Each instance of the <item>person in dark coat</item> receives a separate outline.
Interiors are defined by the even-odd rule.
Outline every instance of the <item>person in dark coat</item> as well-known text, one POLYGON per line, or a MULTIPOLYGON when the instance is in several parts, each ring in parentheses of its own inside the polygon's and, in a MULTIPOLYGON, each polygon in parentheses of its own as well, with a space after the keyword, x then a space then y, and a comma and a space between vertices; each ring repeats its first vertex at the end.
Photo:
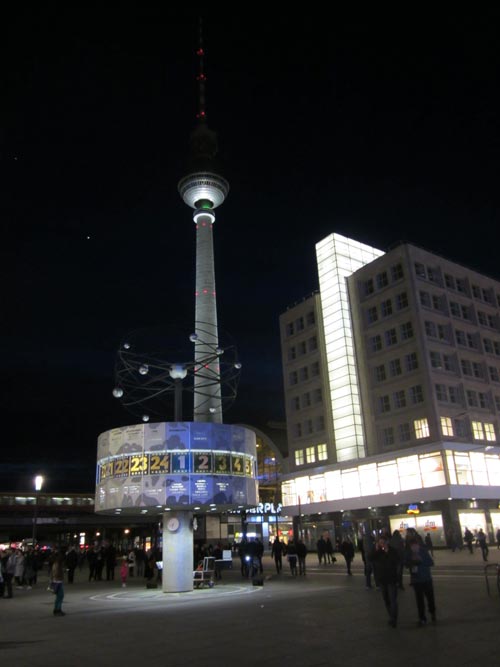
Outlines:
POLYGON ((290 568, 291 573, 293 577, 297 577, 297 562, 298 558, 297 554, 296 547, 294 540, 291 540, 287 546, 287 558, 289 562, 290 568))
POLYGON ((478 531, 476 540, 481 550, 482 554, 483 561, 488 562, 488 553, 489 551, 487 543, 487 539, 485 534, 482 528, 478 531))
POLYGON ((326 550, 325 563, 327 558, 328 564, 337 562, 336 561, 336 559, 334 555, 334 551, 333 544, 329 536, 325 541, 325 552, 326 550))
POLYGON ((306 575, 306 557, 308 552, 307 548, 302 539, 299 539, 297 543, 296 548, 298 560, 299 571, 299 575, 306 575))
POLYGON ((394 629, 397 625, 398 609, 397 595, 398 587, 398 574, 399 556, 396 550, 390 546, 388 540, 384 537, 380 537, 377 542, 374 550, 369 558, 374 567, 376 579, 381 590, 385 606, 389 615, 389 623, 394 629))
POLYGON ((435 564, 426 547, 415 538, 409 539, 409 548, 406 554, 406 564, 410 571, 410 581, 415 593, 416 600, 419 619, 418 624, 420 627, 426 625, 427 621, 425 610, 425 600, 427 600, 427 607, 430 614, 432 622, 436 622, 436 611, 432 576, 430 568, 435 564))
MULTIPOLYGON (((364 564, 364 569, 366 588, 371 590, 372 586, 373 563, 371 557, 375 548, 375 543, 373 535, 368 531, 363 537, 361 543, 360 542, 362 559, 364 564)), ((375 581, 377 586, 377 581, 375 576, 375 581)))
POLYGON ((319 564, 321 565, 324 559, 325 565, 326 563, 326 542, 323 536, 322 536, 318 539, 317 544, 317 553, 319 564))
POLYGON ((347 574, 352 577, 351 565, 355 555, 354 546, 350 538, 346 536, 340 545, 340 551, 344 558, 346 563, 347 570, 347 574))
POLYGON ((283 542, 276 538, 273 544, 272 549, 272 556, 275 560, 276 570, 279 575, 282 569, 282 558, 285 548, 283 542))
POLYGON ((406 546, 404 541, 399 530, 394 530, 391 538, 389 542, 390 546, 395 549, 398 554, 399 559, 398 572, 398 587, 400 590, 404 590, 403 581, 403 576, 405 557, 406 546))
POLYGON ((74 575, 76 568, 78 564, 78 555, 76 552, 75 547, 71 547, 66 554, 65 559, 65 565, 67 569, 68 583, 71 584, 74 582, 74 575))
POLYGON ((473 543, 474 537, 471 531, 466 527, 465 529, 464 536, 464 542, 466 543, 467 547, 469 550, 470 554, 473 554, 473 543))

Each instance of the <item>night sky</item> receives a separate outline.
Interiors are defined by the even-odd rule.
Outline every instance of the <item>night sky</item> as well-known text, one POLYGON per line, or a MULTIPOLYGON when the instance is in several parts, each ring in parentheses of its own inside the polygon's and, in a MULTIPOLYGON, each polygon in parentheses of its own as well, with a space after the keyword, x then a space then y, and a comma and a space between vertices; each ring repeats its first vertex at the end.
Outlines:
MULTIPOLYGON (((238 399, 224 420, 259 425, 284 421, 278 318, 285 308, 318 288, 314 244, 334 231, 384 250, 404 239, 499 279, 498 164, 500 158, 498 12, 482 7, 481 14, 439 10, 395 13, 379 6, 367 13, 358 8, 286 15, 256 9, 253 14, 235 17, 228 14, 204 15, 208 123, 218 134, 222 172, 231 184, 230 195, 218 212, 214 230, 219 322, 236 340, 243 367, 238 399)), ((0 142, 3 293, 1 343, 3 406, 0 489, 30 489, 32 473, 44 471, 53 490, 93 490, 97 435, 104 430, 136 421, 111 395, 117 345, 129 330, 194 320, 194 224, 176 189, 187 157, 189 133, 195 125, 197 11, 178 12, 149 3, 131 3, 114 9, 44 3, 44 7, 11 9, 4 17, 0 142)))

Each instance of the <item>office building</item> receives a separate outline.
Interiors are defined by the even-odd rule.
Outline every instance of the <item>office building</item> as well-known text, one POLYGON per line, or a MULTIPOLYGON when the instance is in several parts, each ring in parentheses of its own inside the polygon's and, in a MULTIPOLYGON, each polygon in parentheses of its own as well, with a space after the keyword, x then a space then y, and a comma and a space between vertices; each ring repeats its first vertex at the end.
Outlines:
POLYGON ((499 445, 500 383, 500 283, 479 273, 410 244, 401 244, 386 253, 334 234, 316 244, 320 292, 282 314, 281 327, 287 420, 290 446, 290 473, 283 482, 283 503, 287 512, 295 514, 307 539, 323 529, 358 533, 361 525, 404 529, 409 525, 432 532, 434 543, 444 545, 452 533, 463 534, 464 528, 483 529, 492 536, 500 525, 500 450, 499 445), (304 396, 314 391, 321 383, 322 401, 316 405, 312 421, 304 396), (316 315, 314 327, 297 330, 297 323, 308 309, 316 315), (314 335, 318 348, 311 352, 303 340, 314 335), (324 422, 324 432, 314 432, 314 424, 324 422), (310 370, 312 363, 318 372, 311 378, 310 370))

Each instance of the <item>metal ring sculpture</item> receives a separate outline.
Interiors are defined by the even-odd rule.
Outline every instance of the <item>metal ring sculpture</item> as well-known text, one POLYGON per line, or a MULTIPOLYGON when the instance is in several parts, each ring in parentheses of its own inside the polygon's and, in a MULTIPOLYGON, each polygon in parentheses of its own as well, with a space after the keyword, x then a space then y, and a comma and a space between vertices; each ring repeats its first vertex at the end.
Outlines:
POLYGON ((140 329, 131 332, 121 341, 117 354, 115 369, 115 384, 113 394, 129 412, 147 422, 152 417, 167 418, 173 415, 174 410, 176 386, 181 382, 182 393, 196 394, 207 399, 198 403, 200 407, 209 402, 212 395, 210 388, 219 383, 220 387, 220 401, 221 409, 224 413, 232 404, 236 398, 241 366, 238 357, 236 347, 227 334, 219 334, 219 342, 217 346, 209 342, 213 338, 204 322, 195 322, 195 333, 186 336, 184 332, 174 331, 170 328, 140 329), (204 357, 195 362, 192 357, 185 361, 190 352, 188 345, 192 346, 196 343, 203 345, 204 357), (185 345, 174 344, 174 340, 185 340, 185 345), (219 369, 218 374, 212 369, 216 361, 219 369), (195 373, 197 378, 196 390, 194 384, 195 373))

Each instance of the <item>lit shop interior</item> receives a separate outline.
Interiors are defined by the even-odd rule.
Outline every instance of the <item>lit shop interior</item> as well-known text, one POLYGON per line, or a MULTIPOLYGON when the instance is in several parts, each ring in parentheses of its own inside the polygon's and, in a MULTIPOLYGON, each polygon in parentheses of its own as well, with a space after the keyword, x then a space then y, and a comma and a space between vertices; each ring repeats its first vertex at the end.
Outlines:
POLYGON ((367 530, 400 530, 404 536, 408 527, 416 528, 422 535, 429 532, 434 545, 438 547, 449 546, 452 536, 459 540, 467 527, 473 532, 483 529, 493 543, 495 534, 500 525, 500 457, 496 448, 473 452, 465 446, 456 445, 454 450, 445 449, 437 450, 435 444, 431 451, 422 448, 404 456, 377 456, 356 465, 342 464, 318 474, 295 477, 282 482, 283 505, 286 512, 293 515, 297 533, 302 535, 307 545, 313 547, 320 534, 328 533, 337 537, 349 535, 356 540, 367 530))

